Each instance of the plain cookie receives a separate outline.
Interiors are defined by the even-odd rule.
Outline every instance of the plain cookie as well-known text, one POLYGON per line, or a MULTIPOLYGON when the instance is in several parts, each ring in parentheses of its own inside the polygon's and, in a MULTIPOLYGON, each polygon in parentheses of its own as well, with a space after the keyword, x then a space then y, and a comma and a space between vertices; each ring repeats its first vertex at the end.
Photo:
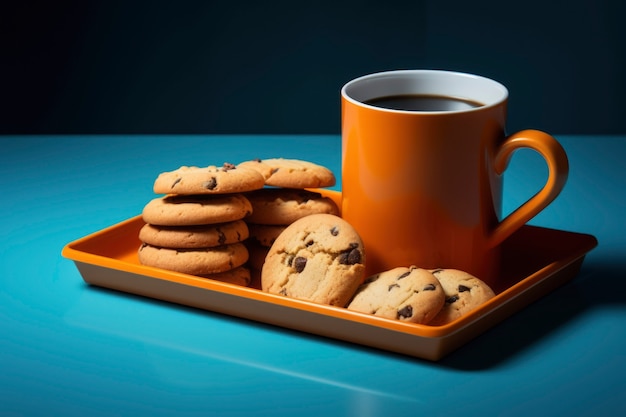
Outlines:
POLYGON ((358 289, 354 297, 347 306, 348 309, 381 317, 414 323, 425 324, 432 320, 444 305, 445 297, 444 291, 440 283, 430 271, 412 266, 408 267, 399 267, 368 277, 358 289))
POLYGON ((144 243, 154 246, 172 248, 201 248, 212 247, 240 242, 248 238, 249 234, 247 223, 242 220, 236 220, 236 221, 211 225, 193 226, 158 226, 150 224, 144 225, 139 233, 139 239, 144 243))
POLYGON ((182 195, 170 195, 153 199, 145 205, 142 214, 143 220, 149 224, 165 226, 184 226, 203 225, 228 222, 242 219, 252 212, 252 206, 248 199, 242 194, 227 194, 225 195, 196 195, 192 196, 182 195))
POLYGON ((364 278, 364 270, 365 254, 362 240, 352 226, 340 217, 328 214, 315 214, 300 219, 291 224, 276 240, 268 252, 262 271, 262 289, 268 292, 335 306, 345 306, 364 278))
POLYGON ((245 194, 252 206, 252 214, 245 220, 250 223, 269 225, 288 225, 301 218, 314 214, 318 214, 322 213, 327 214, 338 215, 339 209, 333 200, 316 192, 305 190, 281 188, 266 188, 255 191, 245 194))
POLYGON ((249 168, 258 171, 264 178, 265 184, 271 186, 291 188, 310 188, 329 187, 335 185, 336 180, 332 171, 325 167, 308 161, 294 159, 274 158, 269 159, 246 161, 238 164, 238 167, 249 168))
POLYGON ((231 270, 244 264, 248 259, 248 251, 242 242, 210 248, 194 249, 176 249, 155 247, 147 244, 142 244, 138 252, 139 259, 141 264, 173 271, 195 275, 202 275, 219 273, 231 270))
POLYGON ((239 168, 232 164, 226 163, 221 167, 211 166, 205 167, 183 166, 176 170, 159 174, 154 184, 153 189, 156 194, 177 194, 181 195, 198 194, 213 194, 238 193, 262 188, 265 184, 265 180, 261 174, 255 170, 243 167, 239 168))
POLYGON ((481 280, 464 271, 452 269, 436 269, 431 272, 440 282, 445 293, 445 303, 442 309, 429 324, 432 325, 443 325, 461 317, 495 296, 491 288, 481 280))

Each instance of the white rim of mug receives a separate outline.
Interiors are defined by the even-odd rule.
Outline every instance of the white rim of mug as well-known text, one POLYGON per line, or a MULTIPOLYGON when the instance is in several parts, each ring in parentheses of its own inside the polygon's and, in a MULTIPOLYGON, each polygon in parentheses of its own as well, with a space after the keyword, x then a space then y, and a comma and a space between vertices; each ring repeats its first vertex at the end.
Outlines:
POLYGON ((365 75, 351 80, 342 87, 340 95, 348 101, 359 106, 380 111, 393 113, 439 115, 472 112, 499 105, 508 99, 508 89, 502 84, 492 79, 478 75, 468 73, 444 70, 392 70, 365 75), (488 93, 493 94, 493 98, 486 100, 475 96, 459 95, 457 91, 448 93, 440 91, 425 92, 419 91, 406 91, 404 87, 396 92, 373 94, 363 97, 353 97, 355 89, 370 86, 377 82, 397 80, 402 78, 415 80, 420 79, 424 86, 426 81, 431 82, 436 79, 441 83, 443 79, 450 80, 469 80, 475 85, 487 86, 490 90, 482 90, 480 94, 487 95, 488 93), (402 110, 385 108, 367 104, 363 101, 385 96, 401 94, 430 94, 443 95, 451 97, 479 102, 484 105, 469 109, 437 111, 402 110))

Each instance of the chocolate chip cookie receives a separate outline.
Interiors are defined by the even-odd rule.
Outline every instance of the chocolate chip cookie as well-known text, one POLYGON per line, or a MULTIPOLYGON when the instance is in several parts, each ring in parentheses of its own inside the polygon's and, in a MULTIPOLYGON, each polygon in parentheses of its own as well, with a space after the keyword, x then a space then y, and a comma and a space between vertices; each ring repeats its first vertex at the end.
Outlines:
POLYGON ((252 213, 245 219, 248 223, 268 225, 288 225, 297 220, 308 215, 321 213, 337 215, 340 211, 334 201, 316 192, 305 190, 281 188, 265 188, 260 190, 255 191, 244 194, 250 202, 252 206, 252 213))
POLYGON ((335 185, 336 180, 332 171, 325 167, 312 162, 294 159, 273 158, 263 160, 259 159, 239 163, 238 167, 254 169, 263 175, 266 185, 289 188, 308 188, 329 187, 335 185))
POLYGON ((356 231, 349 223, 337 216, 328 214, 314 214, 295 221, 282 232, 270 249, 263 265, 261 278, 263 290, 272 293, 342 307, 346 305, 364 278, 365 253, 362 240, 356 231))
POLYGON ((438 313, 444 304, 445 297, 443 287, 429 270, 412 267, 400 267, 379 273, 367 278, 363 284, 359 287, 354 297, 347 306, 348 309, 392 319, 422 324, 429 323, 438 313))
POLYGON ((491 288, 481 280, 464 271, 452 269, 436 269, 431 272, 440 282, 445 293, 445 303, 441 310, 433 319, 429 324, 434 325, 442 325, 453 321, 461 317, 484 303, 495 296, 491 288))
POLYGON ((239 266, 231 270, 219 273, 200 275, 200 277, 206 278, 219 281, 242 286, 249 286, 251 283, 251 279, 252 275, 249 269, 243 266, 239 266))
POLYGON ((286 229, 287 225, 269 225, 248 223, 249 235, 251 239, 257 242, 262 246, 270 248, 280 234, 286 229))
POLYGON ((248 259, 248 252, 243 243, 235 243, 231 244, 208 248, 188 249, 177 249, 157 247, 146 244, 141 245, 138 253, 140 262, 144 265, 151 266, 193 275, 199 275, 214 274, 229 271, 243 265, 248 259))
POLYGON ((181 195, 238 193, 262 188, 265 184, 265 179, 258 171, 243 167, 239 168, 234 165, 226 162, 222 167, 212 166, 205 167, 183 166, 173 171, 160 173, 154 183, 153 189, 156 194, 176 194, 181 195))
POLYGON ((194 248, 205 248, 240 242, 248 238, 249 234, 247 224, 242 220, 224 223, 195 226, 158 226, 150 224, 144 225, 139 233, 139 239, 143 242, 154 246, 172 248, 181 248, 185 249, 194 248))
POLYGON ((243 219, 252 212, 252 206, 248 199, 240 193, 220 195, 169 195, 153 199, 145 205, 142 214, 143 220, 147 223, 165 226, 188 226, 221 223, 243 219))

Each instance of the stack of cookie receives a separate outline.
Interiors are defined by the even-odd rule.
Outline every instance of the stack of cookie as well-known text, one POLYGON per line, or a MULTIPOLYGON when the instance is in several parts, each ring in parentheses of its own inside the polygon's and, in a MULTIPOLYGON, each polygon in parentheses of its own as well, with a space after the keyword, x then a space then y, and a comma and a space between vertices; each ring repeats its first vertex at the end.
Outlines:
POLYGON ((244 218, 252 212, 252 205, 243 193, 262 188, 266 184, 263 176, 254 170, 236 167, 230 163, 220 167, 182 167, 176 170, 160 174, 154 182, 154 193, 166 195, 154 199, 145 206, 142 215, 146 224, 140 231, 139 237, 142 243, 138 253, 140 262, 146 265, 242 285, 250 285, 250 272, 245 266, 250 254, 243 242, 249 237, 249 231, 244 218))
POLYGON ((291 224, 299 219, 310 215, 323 213, 337 215, 339 211, 337 205, 329 198, 325 197, 318 193, 306 189, 329 187, 335 184, 335 175, 328 169, 320 165, 307 161, 293 159, 272 158, 263 160, 258 159, 242 162, 236 167, 255 170, 263 176, 266 187, 260 190, 253 191, 245 194, 252 206, 252 214, 245 219, 248 225, 250 236, 246 244, 248 248, 250 258, 249 265, 256 273, 261 271, 268 251, 278 236, 291 224))

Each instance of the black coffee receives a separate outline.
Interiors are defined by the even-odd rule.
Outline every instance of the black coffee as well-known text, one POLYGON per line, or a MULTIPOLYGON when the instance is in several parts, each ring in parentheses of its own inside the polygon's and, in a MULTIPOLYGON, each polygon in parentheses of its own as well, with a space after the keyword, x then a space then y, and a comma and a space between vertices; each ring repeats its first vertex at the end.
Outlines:
POLYGON ((484 104, 473 101, 448 96, 428 95, 421 95, 414 94, 410 95, 397 95, 380 97, 364 101, 365 104, 383 108, 396 110, 419 111, 432 112, 465 110, 479 107, 484 104))

